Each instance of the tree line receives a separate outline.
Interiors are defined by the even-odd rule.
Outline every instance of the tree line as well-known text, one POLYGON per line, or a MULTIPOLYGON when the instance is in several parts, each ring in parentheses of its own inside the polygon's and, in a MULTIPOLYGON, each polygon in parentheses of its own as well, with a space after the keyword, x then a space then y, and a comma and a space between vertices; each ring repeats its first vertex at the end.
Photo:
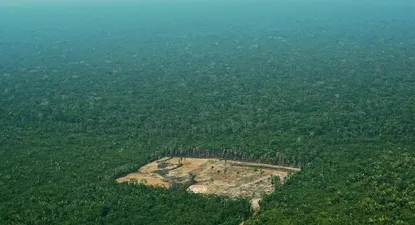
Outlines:
POLYGON ((304 162, 297 160, 293 157, 290 157, 283 153, 279 152, 272 153, 271 151, 261 155, 258 155, 237 150, 238 149, 216 149, 194 148, 188 148, 186 149, 182 148, 177 149, 171 149, 165 152, 165 156, 172 157, 182 157, 205 158, 217 158, 227 160, 232 160, 245 162, 249 162, 262 163, 276 165, 284 166, 301 167, 304 162))

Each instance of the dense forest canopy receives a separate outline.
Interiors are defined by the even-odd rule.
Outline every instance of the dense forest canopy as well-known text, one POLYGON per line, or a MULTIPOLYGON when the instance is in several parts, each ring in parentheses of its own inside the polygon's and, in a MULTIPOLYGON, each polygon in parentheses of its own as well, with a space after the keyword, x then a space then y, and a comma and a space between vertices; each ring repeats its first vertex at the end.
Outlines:
POLYGON ((122 6, 94 5, 48 8, 12 6, 0 8, 0 36, 0 224, 238 224, 243 221, 247 224, 415 224, 415 87, 415 18, 407 12, 414 8, 412 4, 377 4, 372 11, 370 5, 339 3, 326 4, 320 7, 303 4, 294 11, 294 3, 235 4, 230 2, 218 8, 219 3, 202 5, 192 11, 189 5, 170 5, 162 9, 151 4, 122 6), (276 163, 299 166, 303 169, 262 201, 260 213, 252 217, 248 200, 191 194, 182 189, 168 190, 140 185, 116 184, 114 180, 163 155, 180 152, 187 149, 223 149, 257 159, 275 159, 276 163), (341 6, 343 11, 336 13, 328 9, 341 6), (162 13, 160 17, 154 18, 154 13, 162 13))

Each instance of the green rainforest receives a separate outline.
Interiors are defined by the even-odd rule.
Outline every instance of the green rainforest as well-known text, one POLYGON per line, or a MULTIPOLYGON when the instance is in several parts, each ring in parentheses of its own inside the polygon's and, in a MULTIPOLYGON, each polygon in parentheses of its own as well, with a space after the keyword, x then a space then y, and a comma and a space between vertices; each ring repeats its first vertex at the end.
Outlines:
POLYGON ((415 224, 415 13, 415 5, 412 1, 302 0, 291 1, 217 0, 210 1, 198 0, 84 1, 6 0, 0 2, 0 224, 9 225, 83 224, 118 225, 203 225, 324 224, 415 224), (174 152, 184 152, 190 149, 224 152, 256 161, 263 160, 279 165, 300 167, 301 171, 290 176, 288 180, 260 202, 261 210, 254 215, 248 199, 189 193, 184 187, 167 189, 140 184, 116 183, 114 179, 135 171, 147 163, 174 152))

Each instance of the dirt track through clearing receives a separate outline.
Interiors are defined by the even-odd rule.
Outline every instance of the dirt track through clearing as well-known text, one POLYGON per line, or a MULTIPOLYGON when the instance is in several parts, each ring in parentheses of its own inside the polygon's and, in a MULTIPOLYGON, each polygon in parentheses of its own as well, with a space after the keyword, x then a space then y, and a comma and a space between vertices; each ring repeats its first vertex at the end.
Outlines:
POLYGON ((182 183, 189 182, 192 176, 195 184, 189 186, 188 190, 195 193, 214 194, 232 197, 246 197, 252 199, 252 206, 255 210, 259 209, 259 202, 263 194, 271 194, 274 190, 274 177, 279 177, 280 182, 284 182, 287 177, 290 173, 298 172, 300 169, 296 168, 265 164, 208 158, 168 158, 166 157, 148 164, 140 168, 137 172, 129 174, 116 180, 118 182, 141 183, 151 186, 158 186, 168 188, 177 183, 182 183))

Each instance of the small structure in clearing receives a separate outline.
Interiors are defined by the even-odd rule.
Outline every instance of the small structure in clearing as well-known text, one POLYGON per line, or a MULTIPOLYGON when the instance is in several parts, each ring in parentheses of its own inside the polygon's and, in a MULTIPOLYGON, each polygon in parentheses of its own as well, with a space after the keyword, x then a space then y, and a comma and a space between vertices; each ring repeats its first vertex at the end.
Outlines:
POLYGON ((168 188, 175 184, 190 183, 188 191, 196 193, 207 194, 214 194, 232 197, 245 197, 250 198, 254 211, 258 210, 260 200, 263 194, 271 194, 274 190, 274 182, 284 182, 289 174, 301 170, 297 168, 288 167, 266 164, 217 159, 213 158, 174 158, 166 157, 150 163, 140 168, 137 172, 129 174, 116 180, 118 182, 140 183, 151 186, 158 186, 168 188))

